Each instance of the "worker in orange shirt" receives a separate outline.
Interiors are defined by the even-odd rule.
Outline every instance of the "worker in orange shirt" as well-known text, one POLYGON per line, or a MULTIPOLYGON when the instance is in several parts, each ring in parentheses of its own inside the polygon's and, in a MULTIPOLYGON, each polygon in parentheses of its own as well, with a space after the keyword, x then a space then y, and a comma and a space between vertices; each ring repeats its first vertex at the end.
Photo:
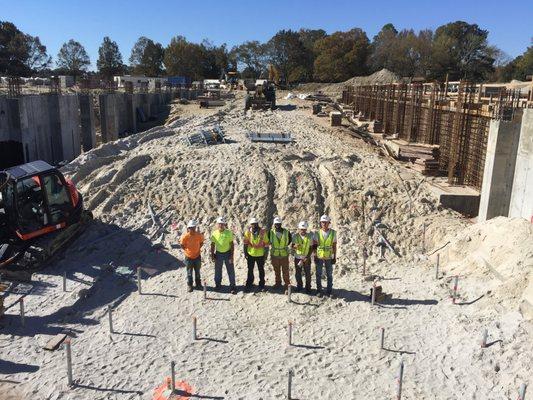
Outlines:
POLYGON ((184 253, 187 273, 188 288, 188 292, 193 292, 193 270, 194 272, 194 279, 196 283, 196 289, 202 289, 200 269, 201 265, 201 248, 204 242, 204 238, 203 234, 197 231, 197 222, 192 218, 187 225, 187 232, 182 235, 180 239, 180 243, 184 253))

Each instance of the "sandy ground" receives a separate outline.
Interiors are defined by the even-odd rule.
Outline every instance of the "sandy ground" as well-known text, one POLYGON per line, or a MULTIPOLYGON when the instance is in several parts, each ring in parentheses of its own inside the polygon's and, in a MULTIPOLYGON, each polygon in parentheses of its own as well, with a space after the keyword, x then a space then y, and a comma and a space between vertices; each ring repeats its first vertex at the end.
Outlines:
MULTIPOLYGON (((14 304, 0 323, 0 398, 41 399, 151 399, 154 388, 169 374, 171 360, 176 362, 177 379, 190 385, 196 399, 278 399, 286 397, 288 370, 294 370, 292 394, 295 399, 378 399, 395 397, 398 366, 404 360, 403 399, 517 399, 517 388, 532 377, 533 354, 531 322, 519 313, 522 292, 531 278, 533 233, 527 221, 499 219, 491 224, 475 224, 437 206, 424 178, 376 154, 373 149, 311 114, 310 104, 299 100, 281 101, 279 110, 244 114, 240 95, 222 108, 198 111, 198 105, 179 105, 167 125, 102 146, 79 157, 64 169, 76 181, 96 219, 89 229, 52 265, 5 300, 7 305, 14 304), (207 301, 200 290, 187 294, 182 254, 175 246, 177 233, 156 231, 148 212, 149 203, 161 222, 174 223, 180 234, 188 218, 197 218, 204 233, 212 229, 216 215, 225 214, 238 238, 236 269, 238 286, 244 283, 246 271, 240 238, 249 216, 255 216, 268 226, 276 213, 284 217, 285 225, 293 231, 300 219, 307 219, 315 230, 321 213, 331 214, 339 239, 339 255, 334 274, 334 296, 328 299, 294 293, 290 304, 284 295, 273 291, 231 294, 213 292, 213 264, 205 260, 202 271, 209 285, 207 301), (371 221, 362 219, 361 199, 370 191, 376 195, 364 207, 367 219, 372 207, 383 214, 382 221, 389 227, 384 232, 400 256, 388 251, 384 262, 379 261, 374 237, 366 234, 371 221), (67 388, 65 349, 48 352, 40 347, 60 331, 71 334, 75 388, 67 388), (229 139, 227 144, 192 148, 182 143, 183 136, 219 124, 229 139), (362 249, 366 246, 371 253, 366 266, 392 298, 372 308, 367 297, 372 283, 362 277, 362 249), (248 132, 291 132, 296 141, 293 145, 251 144, 244 134, 248 132), (26 292, 26 325, 21 327, 16 300, 26 292), (450 300, 454 274, 460 274, 458 304, 450 300), (106 306, 112 305, 115 334, 109 334, 106 306), (287 321, 294 321, 293 346, 287 346, 287 321), (197 316, 199 340, 191 340, 192 316, 197 316), (142 266, 142 295, 137 294, 136 267, 142 266), (489 348, 480 348, 483 329, 488 329, 489 348), (436 254, 442 255, 438 280, 434 267, 436 254), (68 272, 68 292, 62 292, 62 274, 68 272), (385 350, 380 350, 380 328, 385 328, 385 350), (477 250, 486 263, 482 269, 473 255, 477 250), (423 224, 428 224, 423 242, 423 224), (409 198, 413 215, 409 216, 409 198)), ((273 270, 267 262, 267 285, 273 285, 273 270)))

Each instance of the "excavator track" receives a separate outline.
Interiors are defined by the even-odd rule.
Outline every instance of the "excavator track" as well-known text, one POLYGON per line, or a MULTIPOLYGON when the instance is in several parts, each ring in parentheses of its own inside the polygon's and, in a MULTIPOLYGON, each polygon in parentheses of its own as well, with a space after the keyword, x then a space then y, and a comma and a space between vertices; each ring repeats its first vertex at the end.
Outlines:
POLYGON ((38 238, 28 243, 18 245, 12 245, 16 248, 12 250, 10 257, 0 262, 0 275, 4 280, 25 281, 31 281, 32 274, 46 267, 49 262, 62 251, 66 249, 70 243, 82 234, 93 219, 92 213, 86 210, 82 212, 80 221, 65 228, 38 238))

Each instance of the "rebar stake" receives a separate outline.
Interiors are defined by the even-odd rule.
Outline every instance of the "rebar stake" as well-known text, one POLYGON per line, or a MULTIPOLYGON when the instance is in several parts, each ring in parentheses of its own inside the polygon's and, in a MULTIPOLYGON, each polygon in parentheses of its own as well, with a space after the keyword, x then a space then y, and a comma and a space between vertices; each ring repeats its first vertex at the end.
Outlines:
POLYGON ((293 325, 292 321, 289 321, 288 324, 287 333, 288 331, 288 345, 291 346, 292 346, 292 331, 293 325))
POLYGON ((207 300, 207 288, 205 278, 203 281, 203 296, 204 300, 207 300))
POLYGON ((397 381, 397 400, 401 400, 402 389, 403 377, 404 368, 404 364, 403 359, 400 364, 398 376, 397 381))
POLYGON ((73 386, 72 362, 71 351, 71 341, 68 337, 65 341, 66 358, 67 364, 67 376, 68 386, 71 387, 73 386))
POLYGON ((290 303, 292 302, 291 297, 291 293, 292 291, 290 283, 287 288, 287 302, 290 303))
POLYGON ((454 285, 452 301, 453 304, 456 304, 457 293, 458 285, 459 276, 455 276, 454 279, 454 285))
POLYGON ((137 278, 138 290, 138 294, 140 295, 142 294, 141 277, 141 268, 140 265, 137 269, 137 278))
POLYGON ((66 292, 67 290, 67 277, 66 270, 63 274, 63 292, 66 292))
POLYGON ((174 393, 176 388, 175 373, 175 362, 173 361, 171 361, 171 393, 174 393))
POLYGON ((380 349, 382 350, 384 349, 385 335, 385 328, 381 328, 381 340, 380 349))
POLYGON ((108 307, 108 313, 109 327, 109 331, 112 335, 114 332, 113 325, 112 312, 112 308, 110 304, 108 307))
POLYGON ((287 399, 290 400, 292 399, 291 388, 292 390, 292 378, 294 374, 293 370, 291 368, 288 373, 288 386, 287 395, 287 399))
POLYGON ((193 316, 192 319, 192 337, 195 342, 197 339, 197 320, 196 316, 193 316))
POLYGON ((23 328, 25 325, 25 314, 24 299, 22 298, 20 298, 19 302, 20 308, 20 312, 21 324, 23 328))
POLYGON ((437 254, 436 264, 435 273, 435 279, 439 280, 439 272, 440 258, 440 254, 437 254))

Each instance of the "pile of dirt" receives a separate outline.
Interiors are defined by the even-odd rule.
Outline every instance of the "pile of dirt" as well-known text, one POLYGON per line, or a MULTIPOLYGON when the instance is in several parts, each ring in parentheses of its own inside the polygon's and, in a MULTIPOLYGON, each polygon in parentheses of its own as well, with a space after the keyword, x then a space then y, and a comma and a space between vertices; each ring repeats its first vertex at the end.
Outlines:
POLYGON ((388 84, 400 82, 401 78, 394 73, 386 69, 383 69, 367 76, 355 76, 343 82, 337 83, 308 83, 300 85, 295 89, 299 92, 313 93, 319 91, 327 95, 334 97, 339 97, 346 86, 356 85, 355 86, 388 84))

